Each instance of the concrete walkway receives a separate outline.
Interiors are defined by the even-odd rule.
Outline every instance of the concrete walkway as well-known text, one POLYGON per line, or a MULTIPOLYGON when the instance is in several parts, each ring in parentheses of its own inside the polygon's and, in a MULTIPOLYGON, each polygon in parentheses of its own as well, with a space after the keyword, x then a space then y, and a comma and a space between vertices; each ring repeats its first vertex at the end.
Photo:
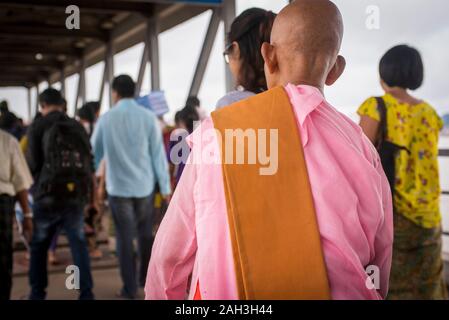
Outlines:
MULTIPOLYGON (((108 269, 98 269, 93 271, 92 273, 94 280, 95 287, 94 288, 94 293, 97 300, 118 300, 115 295, 117 291, 121 288, 121 281, 118 269, 116 268, 112 268, 108 269)), ((78 292, 75 290, 69 290, 65 288, 65 283, 67 275, 64 272, 49 274, 49 283, 47 299, 52 300, 74 300, 78 298, 78 292)), ((25 299, 29 292, 28 277, 26 276, 16 276, 13 280, 12 300, 25 299)), ((144 297, 143 290, 140 290, 138 298, 141 299, 144 297)))
MULTIPOLYGON (((122 284, 118 268, 118 260, 115 254, 115 245, 114 228, 111 221, 109 212, 106 208, 105 214, 102 220, 102 229, 98 235, 98 239, 103 256, 101 259, 91 259, 91 266, 94 283, 94 293, 97 300, 120 300, 116 297, 116 293, 122 288, 122 284)), ((75 290, 68 290, 65 285, 66 278, 70 275, 65 273, 66 267, 72 264, 72 259, 67 239, 63 234, 59 236, 58 247, 56 253, 58 261, 56 265, 48 265, 48 272, 49 286, 47 292, 47 298, 53 300, 78 299, 78 292, 75 290)), ((13 275, 13 285, 11 298, 14 300, 21 299, 26 299, 30 291, 28 277, 29 261, 27 257, 27 252, 17 232, 17 227, 14 225, 14 252, 13 275)), ((156 212, 154 234, 161 219, 156 212)), ((138 299, 144 299, 143 288, 138 292, 138 299)))

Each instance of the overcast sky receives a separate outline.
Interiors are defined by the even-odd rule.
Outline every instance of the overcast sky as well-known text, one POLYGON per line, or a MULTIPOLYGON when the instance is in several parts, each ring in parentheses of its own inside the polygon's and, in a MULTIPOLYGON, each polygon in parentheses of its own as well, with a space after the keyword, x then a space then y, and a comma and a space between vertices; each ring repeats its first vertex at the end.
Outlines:
MULTIPOLYGON (((404 43, 414 46, 421 51, 425 65, 425 81, 423 86, 413 94, 432 103, 440 114, 449 113, 449 83, 447 79, 449 68, 449 1, 442 0, 335 0, 343 15, 345 26, 345 34, 342 51, 347 61, 347 69, 339 81, 332 87, 326 89, 326 97, 336 108, 353 117, 358 106, 369 96, 381 94, 377 72, 378 62, 383 53, 392 46, 404 43), (379 29, 369 29, 366 24, 370 17, 366 9, 374 5, 380 10, 379 29)), ((187 22, 160 35, 161 85, 166 94, 171 111, 166 120, 171 120, 174 112, 182 107, 185 100, 210 16, 209 11, 187 22)), ((216 101, 225 93, 223 52, 223 27, 220 26, 219 35, 216 40, 199 96, 204 107, 210 111, 214 108, 216 101)), ((136 80, 143 46, 140 44, 115 56, 115 74, 128 73, 136 80)), ((1 88, 0 99, 7 99, 13 111, 26 119, 26 90, 18 88, 1 88)), ((94 100, 98 98, 99 86, 103 67, 102 63, 87 69, 87 100, 94 100)), ((237 0, 237 13, 254 6, 265 8, 277 12, 286 4, 288 0, 237 0)), ((67 79, 67 98, 69 105, 69 111, 73 109, 77 75, 67 79)), ((148 69, 142 90, 148 91, 149 85, 148 69)), ((103 111, 109 107, 104 103, 103 111)))

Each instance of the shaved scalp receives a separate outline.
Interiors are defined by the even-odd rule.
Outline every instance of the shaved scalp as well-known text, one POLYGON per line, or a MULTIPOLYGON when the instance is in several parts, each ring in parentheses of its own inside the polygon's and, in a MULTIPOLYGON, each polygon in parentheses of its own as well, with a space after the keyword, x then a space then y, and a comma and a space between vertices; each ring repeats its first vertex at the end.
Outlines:
POLYGON ((336 61, 341 46, 343 35, 343 22, 341 14, 339 10, 335 4, 328 0, 295 0, 281 11, 276 18, 272 29, 271 38, 271 43, 275 47, 278 55, 280 74, 293 73, 292 77, 301 78, 304 82, 314 84, 323 83, 334 65, 336 61))

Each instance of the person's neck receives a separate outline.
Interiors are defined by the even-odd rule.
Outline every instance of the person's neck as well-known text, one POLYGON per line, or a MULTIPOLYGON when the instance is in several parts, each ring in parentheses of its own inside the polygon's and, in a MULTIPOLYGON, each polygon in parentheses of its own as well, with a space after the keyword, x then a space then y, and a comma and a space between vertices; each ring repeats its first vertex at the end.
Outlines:
POLYGON ((46 108, 42 110, 42 115, 45 116, 52 112, 57 111, 61 111, 61 108, 57 106, 50 106, 46 107, 46 108))
POLYGON ((324 89, 325 79, 324 72, 322 72, 321 68, 314 70, 310 67, 306 67, 302 68, 298 67, 292 67, 285 70, 281 71, 278 78, 279 80, 279 85, 285 86, 290 83, 297 86, 300 85, 305 85, 315 87, 324 95, 324 89))
POLYGON ((280 80, 280 84, 284 86, 290 83, 294 85, 306 85, 316 87, 324 96, 324 88, 326 80, 326 76, 332 63, 327 55, 325 56, 318 55, 316 56, 299 56, 287 61, 284 66, 280 66, 278 79, 280 80))
POLYGON ((422 101, 417 99, 410 95, 408 91, 406 89, 398 87, 393 87, 385 90, 386 93, 389 94, 402 103, 412 104, 418 104, 422 101))
POLYGON ((391 95, 399 99, 408 97, 409 95, 406 89, 401 88, 397 87, 393 87, 391 88, 387 88, 385 91, 386 93, 391 95))
POLYGON ((280 78, 280 79, 277 84, 277 85, 284 86, 284 87, 289 84, 292 84, 296 86, 303 85, 305 85, 317 88, 324 96, 324 82, 306 77, 298 76, 287 76, 280 78))
POLYGON ((114 105, 117 105, 126 100, 133 99, 130 97, 121 97, 117 99, 114 105))

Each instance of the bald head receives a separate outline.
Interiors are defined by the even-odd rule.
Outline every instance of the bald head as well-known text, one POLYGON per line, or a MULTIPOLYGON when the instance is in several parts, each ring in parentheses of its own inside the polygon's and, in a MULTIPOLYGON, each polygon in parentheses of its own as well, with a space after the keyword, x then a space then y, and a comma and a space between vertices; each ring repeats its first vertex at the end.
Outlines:
POLYGON ((333 70, 336 64, 339 69, 344 68, 344 59, 338 56, 343 36, 343 23, 341 14, 337 7, 330 0, 295 0, 281 11, 275 20, 272 30, 270 48, 267 43, 262 50, 265 57, 267 78, 273 78, 273 85, 284 85, 288 83, 313 85, 322 88, 325 84, 332 84, 339 76, 343 70, 333 70))

